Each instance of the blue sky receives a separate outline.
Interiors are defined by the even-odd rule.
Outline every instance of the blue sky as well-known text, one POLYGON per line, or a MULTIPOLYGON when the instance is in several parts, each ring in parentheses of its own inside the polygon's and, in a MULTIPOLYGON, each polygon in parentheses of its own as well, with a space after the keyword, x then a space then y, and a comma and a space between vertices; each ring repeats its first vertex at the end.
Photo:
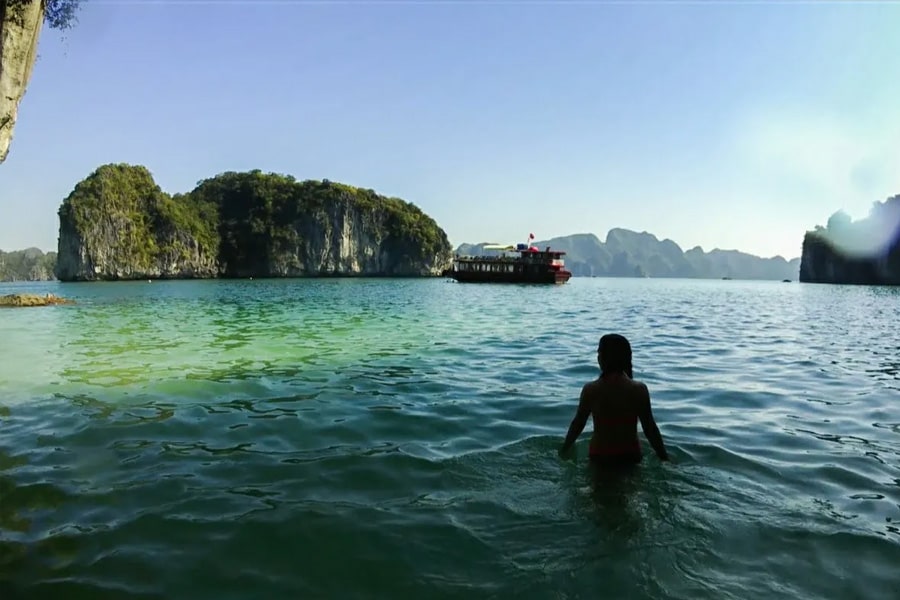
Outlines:
POLYGON ((31 85, 22 103, 9 158, 0 168, 0 249, 33 246, 56 249, 58 205, 78 181, 107 161, 145 164, 166 192, 188 191, 201 179, 228 170, 259 169, 359 185, 415 202, 438 221, 453 242, 519 242, 532 231, 539 239, 585 231, 604 237, 612 226, 645 230, 688 247, 734 248, 766 256, 798 257, 803 233, 841 207, 855 217, 865 216, 871 204, 900 191, 900 3, 726 2, 214 2, 86 0, 78 27, 66 33, 44 30, 31 85))

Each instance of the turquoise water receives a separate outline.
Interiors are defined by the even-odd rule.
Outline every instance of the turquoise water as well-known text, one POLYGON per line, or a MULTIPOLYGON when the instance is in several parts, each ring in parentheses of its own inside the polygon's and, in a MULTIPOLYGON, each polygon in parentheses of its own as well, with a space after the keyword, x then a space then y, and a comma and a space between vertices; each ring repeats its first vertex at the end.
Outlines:
POLYGON ((477 598, 897 598, 900 585, 900 289, 727 281, 575 279, 563 287, 470 286, 437 280, 319 280, 0 285, 0 291, 50 291, 77 299, 77 306, 0 310, 0 598, 477 598), (555 454, 574 411, 580 384, 596 376, 595 347, 600 334, 624 332, 635 346, 635 376, 647 381, 673 464, 660 464, 650 453, 636 474, 597 482, 585 465, 587 431, 579 442, 576 462, 562 461, 555 454))

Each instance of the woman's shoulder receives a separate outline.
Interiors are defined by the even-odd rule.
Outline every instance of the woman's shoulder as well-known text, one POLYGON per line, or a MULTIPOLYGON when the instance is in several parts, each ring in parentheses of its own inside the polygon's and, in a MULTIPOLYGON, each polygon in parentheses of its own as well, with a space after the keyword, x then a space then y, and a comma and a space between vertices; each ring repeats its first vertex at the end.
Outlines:
POLYGON ((634 390, 639 392, 643 394, 644 393, 649 394, 649 389, 646 383, 640 380, 634 379, 630 379, 630 385, 634 390))
POLYGON ((583 384, 582 389, 583 392, 588 392, 596 389, 601 386, 602 380, 598 378, 598 379, 591 380, 583 384))

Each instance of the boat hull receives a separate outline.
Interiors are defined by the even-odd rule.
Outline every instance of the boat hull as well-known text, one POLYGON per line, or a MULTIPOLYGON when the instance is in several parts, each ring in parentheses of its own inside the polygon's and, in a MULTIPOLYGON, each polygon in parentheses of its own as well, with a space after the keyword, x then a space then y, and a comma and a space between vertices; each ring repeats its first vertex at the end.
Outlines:
POLYGON ((549 271, 542 273, 533 273, 464 271, 451 270, 446 275, 460 283, 499 283, 522 284, 564 284, 571 278, 571 271, 549 271))

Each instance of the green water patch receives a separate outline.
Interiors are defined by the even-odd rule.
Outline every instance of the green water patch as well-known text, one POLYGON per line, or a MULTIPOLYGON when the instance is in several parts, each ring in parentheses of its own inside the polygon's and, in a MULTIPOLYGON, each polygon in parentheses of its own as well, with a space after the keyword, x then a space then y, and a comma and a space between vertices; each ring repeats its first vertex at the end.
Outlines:
POLYGON ((892 416, 898 380, 890 376, 890 328, 881 322, 888 297, 834 288, 704 282, 577 280, 551 288, 455 285, 436 281, 269 281, 75 285, 45 289, 77 299, 77 305, 44 313, 5 312, 0 335, 0 595, 12 597, 330 597, 593 597, 597 589, 614 598, 890 597, 900 544, 900 450, 892 416), (624 332, 633 342, 635 373, 650 385, 655 414, 674 461, 662 466, 650 453, 628 478, 599 478, 586 464, 589 429, 577 445, 574 463, 556 456, 583 383, 597 375, 596 338, 608 331, 624 332))

